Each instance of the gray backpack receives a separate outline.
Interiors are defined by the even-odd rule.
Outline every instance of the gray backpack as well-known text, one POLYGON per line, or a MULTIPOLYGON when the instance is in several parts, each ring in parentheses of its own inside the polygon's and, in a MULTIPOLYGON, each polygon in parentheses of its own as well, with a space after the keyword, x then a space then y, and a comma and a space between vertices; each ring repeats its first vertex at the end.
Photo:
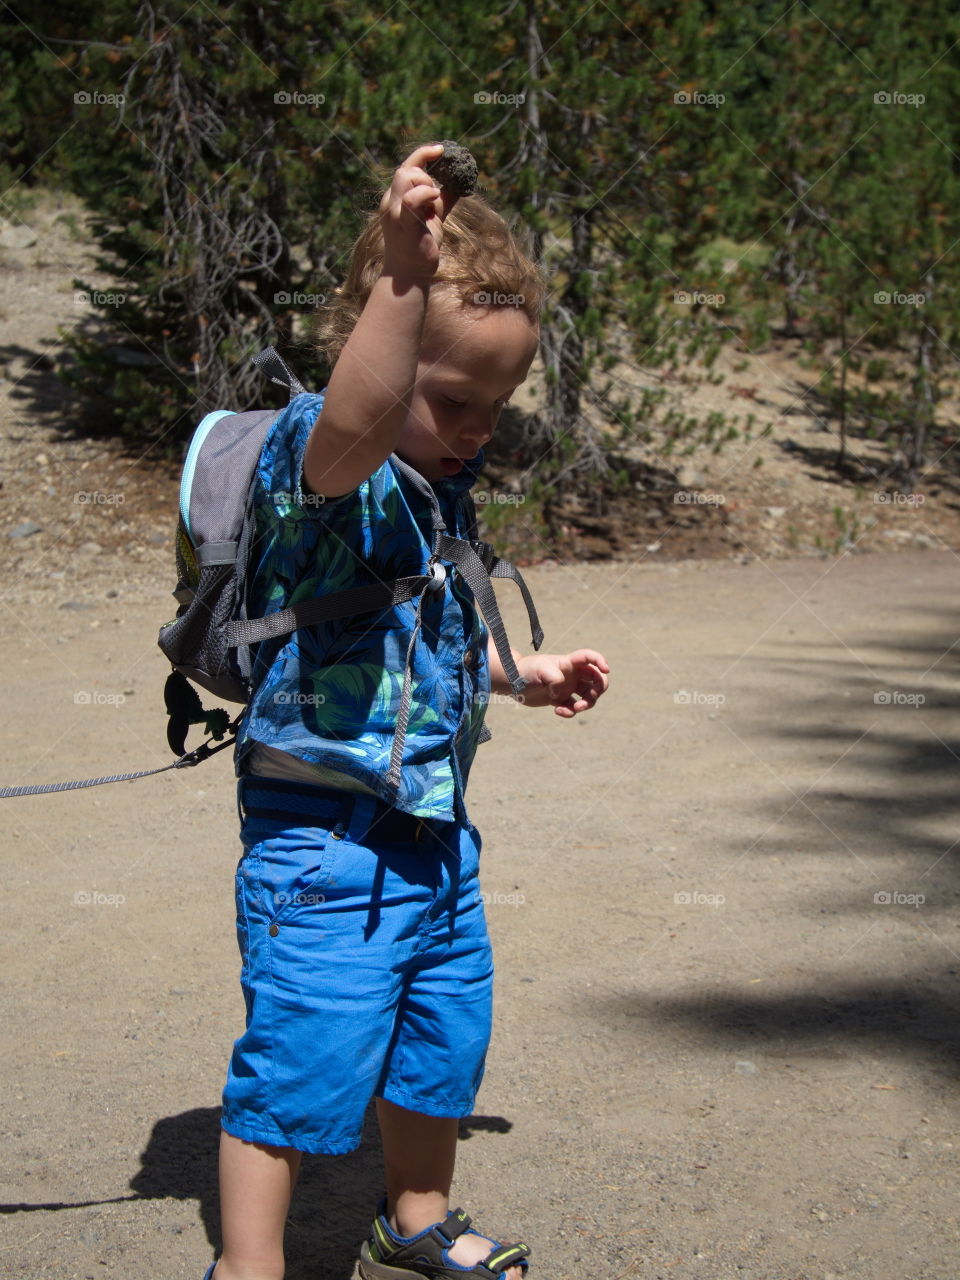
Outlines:
MULTIPOLYGON (((253 496, 256 468, 266 436, 281 411, 259 410, 247 412, 216 411, 205 416, 193 436, 183 467, 176 538, 177 584, 173 594, 179 605, 176 616, 159 629, 158 644, 173 666, 165 688, 169 746, 182 757, 189 725, 201 723, 217 742, 240 723, 224 710, 205 711, 188 680, 230 702, 247 704, 252 690, 252 645, 322 621, 384 609, 443 588, 447 561, 458 569, 476 597, 515 695, 521 693, 525 684, 515 666, 490 578, 513 578, 521 591, 528 611, 533 647, 538 650, 544 638, 532 599, 519 571, 477 538, 474 516, 469 540, 448 536, 433 489, 419 473, 394 455, 391 459, 404 477, 428 499, 433 513, 433 547, 427 573, 348 589, 301 602, 263 617, 251 618, 247 612, 247 565, 254 533, 253 496)), ((397 787, 411 695, 411 644, 406 666, 388 779, 397 787)), ((272 346, 260 353, 255 362, 272 381, 289 389, 291 399, 306 390, 272 346)), ((414 637, 421 626, 418 606, 414 637)))

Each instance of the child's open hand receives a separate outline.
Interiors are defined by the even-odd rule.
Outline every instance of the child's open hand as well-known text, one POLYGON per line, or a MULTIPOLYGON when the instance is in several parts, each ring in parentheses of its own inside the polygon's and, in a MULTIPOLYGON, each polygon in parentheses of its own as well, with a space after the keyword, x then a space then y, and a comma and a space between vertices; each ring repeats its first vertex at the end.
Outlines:
POLYGON ((380 216, 384 239, 384 274, 408 277, 433 276, 439 263, 443 221, 456 202, 457 196, 439 187, 421 165, 442 154, 443 143, 417 147, 396 170, 389 189, 385 192, 380 204, 380 216))
POLYGON ((518 664, 518 670, 528 683, 521 697, 524 704, 534 706, 553 706, 557 715, 568 718, 593 707, 598 699, 608 686, 609 665, 601 653, 588 649, 581 649, 564 655, 546 654, 534 654, 523 657, 518 664))

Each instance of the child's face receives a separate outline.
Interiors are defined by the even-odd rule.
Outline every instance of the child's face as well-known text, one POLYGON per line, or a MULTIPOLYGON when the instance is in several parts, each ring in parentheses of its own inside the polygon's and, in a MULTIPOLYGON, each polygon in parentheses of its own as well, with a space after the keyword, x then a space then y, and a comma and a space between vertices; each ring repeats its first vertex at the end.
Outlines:
POLYGON ((462 307, 431 295, 410 409, 397 445, 397 453, 431 481, 456 474, 492 437, 502 406, 526 377, 537 349, 538 329, 519 308, 476 305, 462 307))

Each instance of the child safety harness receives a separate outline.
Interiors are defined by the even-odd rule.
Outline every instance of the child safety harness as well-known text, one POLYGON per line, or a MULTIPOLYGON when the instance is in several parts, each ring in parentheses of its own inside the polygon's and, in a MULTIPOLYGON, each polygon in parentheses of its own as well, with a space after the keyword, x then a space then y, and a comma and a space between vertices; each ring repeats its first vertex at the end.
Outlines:
MULTIPOLYGON (((544 637, 530 592, 517 568, 476 535, 476 518, 470 500, 468 539, 448 533, 434 489, 422 475, 394 454, 390 460, 404 479, 428 502, 431 521, 431 552, 425 573, 367 584, 302 601, 260 618, 246 615, 247 569, 255 528, 253 500, 257 466, 266 435, 280 414, 272 409, 236 413, 221 410, 207 415, 198 426, 189 447, 182 474, 176 544, 178 582, 173 594, 179 605, 176 617, 161 627, 157 643, 173 666, 163 691, 168 715, 167 740, 177 760, 161 768, 71 782, 0 788, 0 798, 73 789, 140 778, 171 769, 192 766, 234 743, 243 712, 232 720, 225 708, 206 710, 188 680, 226 700, 246 704, 253 690, 251 646, 324 621, 380 611, 417 598, 417 610, 407 650, 387 781, 392 790, 398 789, 411 704, 413 654, 421 630, 423 602, 432 592, 443 591, 449 565, 461 574, 478 604, 515 697, 526 687, 514 661, 492 584, 494 578, 510 578, 517 584, 526 607, 534 650, 539 650, 544 637), (189 753, 184 749, 190 725, 203 724, 211 738, 189 753)), ((274 348, 268 346, 253 362, 274 382, 288 388, 290 400, 306 390, 274 348)), ((480 741, 490 739, 485 726, 480 741)))

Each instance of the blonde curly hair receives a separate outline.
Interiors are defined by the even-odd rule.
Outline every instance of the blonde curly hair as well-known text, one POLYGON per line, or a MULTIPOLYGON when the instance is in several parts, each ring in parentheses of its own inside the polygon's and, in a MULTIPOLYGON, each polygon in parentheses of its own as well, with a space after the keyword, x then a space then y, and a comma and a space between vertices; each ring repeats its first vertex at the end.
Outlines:
MULTIPOLYGON (((461 196, 444 222, 440 261, 430 287, 458 297, 461 306, 514 306, 523 311, 535 326, 538 322, 545 291, 545 279, 522 240, 481 195, 461 196)), ((315 342, 332 369, 353 330, 383 268, 383 236, 378 208, 367 215, 366 225, 352 248, 347 275, 318 318, 315 342)))

